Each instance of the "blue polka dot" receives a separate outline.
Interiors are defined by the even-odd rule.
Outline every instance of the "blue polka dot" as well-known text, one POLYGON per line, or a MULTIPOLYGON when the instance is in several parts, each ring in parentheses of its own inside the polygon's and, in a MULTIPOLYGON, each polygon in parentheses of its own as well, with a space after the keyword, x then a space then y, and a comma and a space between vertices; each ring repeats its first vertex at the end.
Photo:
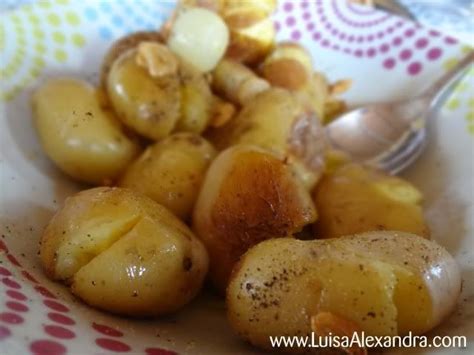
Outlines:
POLYGON ((122 26, 124 22, 122 18, 120 16, 116 15, 112 18, 112 22, 115 26, 119 27, 122 26))
POLYGON ((99 33, 102 38, 108 40, 112 38, 112 32, 109 28, 105 27, 101 27, 100 29, 99 27, 99 33))
POLYGON ((92 8, 86 8, 84 13, 87 19, 93 21, 97 19, 98 15, 96 10, 92 8))
POLYGON ((102 1, 100 4, 101 9, 105 12, 109 12, 111 11, 111 7, 109 1, 102 1))

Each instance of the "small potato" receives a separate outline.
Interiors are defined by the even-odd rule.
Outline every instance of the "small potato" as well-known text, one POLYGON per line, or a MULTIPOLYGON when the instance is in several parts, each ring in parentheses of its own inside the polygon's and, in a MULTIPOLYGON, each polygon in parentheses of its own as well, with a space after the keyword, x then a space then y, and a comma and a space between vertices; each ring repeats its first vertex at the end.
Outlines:
MULTIPOLYGON (((227 290, 227 306, 230 323, 239 335, 254 345, 271 350, 270 336, 304 336, 313 331, 318 335, 346 335, 350 337, 356 332, 364 331, 366 336, 388 336, 425 333, 436 326, 453 311, 460 292, 461 282, 458 266, 450 254, 436 243, 412 234, 397 232, 382 231, 332 239, 305 241, 287 238, 267 240, 250 249, 235 267, 227 290)), ((302 348, 286 348, 287 352, 301 352, 302 348)))
POLYGON ((313 194, 313 198, 320 215, 318 221, 314 226, 315 236, 319 238, 329 238, 378 230, 397 230, 412 233, 429 238, 429 230, 425 222, 420 204, 422 197, 421 193, 409 182, 397 177, 387 175, 380 171, 354 164, 348 164, 336 169, 332 172, 325 175, 318 184, 313 194))
POLYGON ((133 49, 121 54, 114 62, 110 70, 107 80, 107 91, 114 110, 123 123, 145 137, 155 140, 161 139, 169 134, 175 127, 181 114, 181 93, 179 76, 175 73, 157 78, 153 78, 146 69, 137 64, 136 60, 137 50, 133 49))
POLYGON ((155 316, 175 311, 190 301, 199 291, 208 268, 208 259, 206 251, 201 243, 186 226, 165 208, 147 197, 129 189, 100 187, 81 192, 67 199, 63 208, 57 212, 44 231, 40 251, 41 262, 47 275, 52 279, 63 281, 71 285, 72 292, 87 303, 100 309, 123 315, 136 316, 155 316))
POLYGON ((147 148, 143 154, 133 163, 129 166, 119 183, 119 186, 126 187, 141 192, 166 207, 181 219, 188 220, 200 189, 206 170, 216 154, 214 148, 203 138, 198 135, 190 133, 179 133, 170 136, 147 148))
POLYGON ((181 61, 179 71, 181 87, 181 114, 174 131, 179 131, 192 132, 200 134, 206 129, 213 115, 214 105, 215 104, 214 97, 211 91, 208 83, 202 74, 190 64, 186 63, 185 61, 181 61))
POLYGON ((208 170, 194 210, 193 221, 193 229, 205 245, 210 255, 210 277, 216 287, 222 292, 225 288, 233 265, 246 250, 261 241, 271 238, 291 236, 316 219, 316 212, 308 192, 284 162, 275 155, 256 147, 248 146, 235 146, 224 151, 215 159, 208 170))
POLYGON ((163 43, 164 39, 162 35, 158 32, 154 31, 141 31, 132 33, 120 38, 114 42, 107 52, 104 58, 101 69, 101 85, 105 88, 107 85, 107 78, 111 67, 115 60, 123 53, 138 46, 141 42, 148 41, 146 42, 152 41, 158 43, 163 43))
POLYGON ((34 94, 32 99, 35 125, 45 152, 61 170, 75 179, 92 184, 107 184, 113 181, 139 152, 140 148, 136 141, 127 135, 113 113, 101 107, 96 89, 84 81, 66 78, 52 79, 42 85, 34 94))
POLYGON ((210 132, 209 138, 219 150, 237 144, 253 144, 270 150, 286 157, 290 165, 295 171, 308 189, 312 189, 324 168, 324 156, 327 144, 323 130, 314 111, 300 102, 293 93, 283 89, 272 88, 257 95, 245 105, 236 117, 229 121, 229 123, 210 132))
POLYGON ((219 15, 211 11, 204 8, 182 7, 178 12, 171 28, 167 43, 171 50, 182 59, 188 61, 201 72, 207 72, 213 69, 223 56, 227 48, 229 41, 229 31, 226 25, 219 15))

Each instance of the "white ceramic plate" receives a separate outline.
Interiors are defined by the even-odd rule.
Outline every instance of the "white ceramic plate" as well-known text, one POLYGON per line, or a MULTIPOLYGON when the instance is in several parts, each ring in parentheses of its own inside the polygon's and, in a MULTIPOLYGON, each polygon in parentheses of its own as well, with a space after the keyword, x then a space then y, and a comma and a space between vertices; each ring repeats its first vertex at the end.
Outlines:
MULTIPOLYGON (((43 0, 37 3, 20 7, 3 14, 0 30, 0 106, 0 228, 0 354, 92 354, 122 352, 138 354, 232 354, 259 353, 234 336, 226 322, 223 302, 211 294, 205 293, 178 314, 155 321, 139 321, 116 317, 93 310, 72 297, 65 288, 46 279, 41 270, 37 254, 39 237, 46 223, 65 198, 80 188, 54 168, 41 151, 31 121, 30 97, 33 89, 45 78, 60 74, 72 75, 96 81, 99 66, 104 53, 113 39, 134 30, 157 28, 170 13, 175 4, 165 1, 101 1, 43 0)), ((420 91, 464 55, 469 48, 440 33, 383 13, 338 1, 281 1, 275 20, 279 38, 300 41, 312 51, 316 68, 323 71, 332 79, 351 78, 355 84, 346 96, 351 104, 408 97, 420 91)), ((473 285, 473 215, 473 148, 474 122, 473 69, 430 125, 430 142, 423 156, 405 175, 425 193, 427 216, 435 238, 455 256, 462 268, 464 287, 456 313, 433 333, 439 334, 466 335, 472 342, 474 338, 473 285)), ((454 353, 462 350, 445 348, 444 352, 454 353)))

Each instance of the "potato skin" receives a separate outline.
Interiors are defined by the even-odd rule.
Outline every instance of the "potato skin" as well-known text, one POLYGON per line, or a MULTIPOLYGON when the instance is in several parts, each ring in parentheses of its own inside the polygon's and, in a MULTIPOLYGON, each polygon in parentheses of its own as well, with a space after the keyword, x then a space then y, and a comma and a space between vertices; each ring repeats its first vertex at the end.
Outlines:
POLYGON ((283 161, 274 155, 257 147, 249 146, 235 146, 221 152, 211 165, 207 173, 196 203, 193 216, 193 229, 205 245, 210 255, 210 278, 219 290, 224 290, 233 265, 248 248, 265 239, 290 236, 316 219, 316 213, 308 192, 283 161))
POLYGON ((119 182, 119 186, 131 188, 144 194, 166 207, 177 216, 183 220, 189 220, 195 202, 205 175, 206 170, 216 154, 215 150, 210 143, 200 136, 192 133, 178 133, 169 136, 149 147, 145 151, 138 159, 129 166, 119 182))
MULTIPOLYGON (((311 318, 321 312, 330 312, 353 322, 368 335, 388 335, 407 334, 410 330, 415 334, 421 334, 433 328, 452 312, 460 291, 460 274, 454 259, 442 247, 431 241, 406 233, 383 231, 332 239, 305 241, 286 238, 265 241, 250 249, 234 268, 227 292, 227 306, 230 323, 240 336, 257 346, 270 349, 269 335, 305 336, 311 333, 311 318)), ((298 352, 298 349, 286 349, 290 352, 298 352)))
POLYGON ((313 199, 320 216, 314 227, 314 233, 317 238, 329 238, 377 230, 395 230, 407 232, 429 238, 430 234, 424 219, 422 209, 420 205, 421 199, 421 193, 407 181, 397 177, 387 175, 380 171, 376 171, 371 168, 353 164, 347 164, 324 176, 319 183, 313 193, 313 199))
POLYGON ((86 82, 79 80, 67 78, 60 78, 47 81, 35 92, 32 99, 35 125, 42 145, 45 152, 61 170, 73 178, 80 181, 93 184, 106 184, 111 183, 140 151, 140 147, 135 139, 126 134, 123 127, 110 110, 102 108, 100 104, 97 90, 86 82))
POLYGON ((237 116, 227 124, 211 132, 209 139, 220 149, 236 144, 250 144, 259 146, 287 157, 288 161, 308 189, 312 189, 319 177, 324 167, 324 156, 327 144, 322 127, 320 125, 317 117, 312 109, 302 104, 295 95, 283 89, 273 88, 259 94, 245 105, 237 116))
POLYGON ((156 140, 166 137, 175 127, 181 114, 181 94, 179 76, 175 74, 166 75, 159 78, 152 78, 145 68, 140 67, 135 60, 136 48, 121 54, 114 62, 107 78, 107 91, 113 108, 124 124, 145 137, 156 140))
POLYGON ((81 192, 67 199, 63 208, 57 212, 46 228, 42 238, 40 250, 41 261, 46 273, 50 278, 70 283, 72 292, 87 303, 100 309, 123 315, 138 316, 155 316, 175 311, 191 300, 200 289, 208 268, 208 257, 203 245, 184 224, 165 208, 143 195, 128 189, 99 187, 81 192))

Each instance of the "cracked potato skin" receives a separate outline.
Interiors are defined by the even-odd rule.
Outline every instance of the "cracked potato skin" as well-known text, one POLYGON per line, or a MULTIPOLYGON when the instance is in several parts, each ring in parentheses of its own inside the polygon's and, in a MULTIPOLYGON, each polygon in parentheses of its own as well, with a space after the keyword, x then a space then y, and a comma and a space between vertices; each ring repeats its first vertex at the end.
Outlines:
POLYGON ((193 229, 205 245, 210 255, 210 278, 219 290, 224 291, 233 265, 248 248, 266 239, 291 236, 316 219, 316 212, 308 192, 283 161, 271 153, 255 146, 235 146, 224 151, 215 159, 208 170, 194 210, 193 221, 193 229))
MULTIPOLYGON (((227 290, 226 302, 230 324, 239 335, 254 345, 266 349, 271 349, 269 336, 301 336, 310 335, 314 318, 323 313, 329 313, 354 325, 368 335, 404 335, 411 331, 415 334, 423 334, 436 326, 453 311, 461 288, 460 274, 457 264, 447 251, 436 243, 412 234, 392 231, 380 231, 330 239, 305 241, 287 238, 267 240, 250 249, 234 268, 227 290)), ((298 352, 298 349, 288 349, 289 352, 298 352)))
POLYGON ((150 317, 174 312, 193 299, 200 289, 208 269, 208 258, 204 246, 183 223, 165 208, 147 197, 129 189, 100 187, 83 191, 68 198, 64 206, 54 216, 43 233, 40 250, 40 256, 43 267, 48 277, 69 284, 73 293, 86 303, 97 308, 121 315, 150 317))

